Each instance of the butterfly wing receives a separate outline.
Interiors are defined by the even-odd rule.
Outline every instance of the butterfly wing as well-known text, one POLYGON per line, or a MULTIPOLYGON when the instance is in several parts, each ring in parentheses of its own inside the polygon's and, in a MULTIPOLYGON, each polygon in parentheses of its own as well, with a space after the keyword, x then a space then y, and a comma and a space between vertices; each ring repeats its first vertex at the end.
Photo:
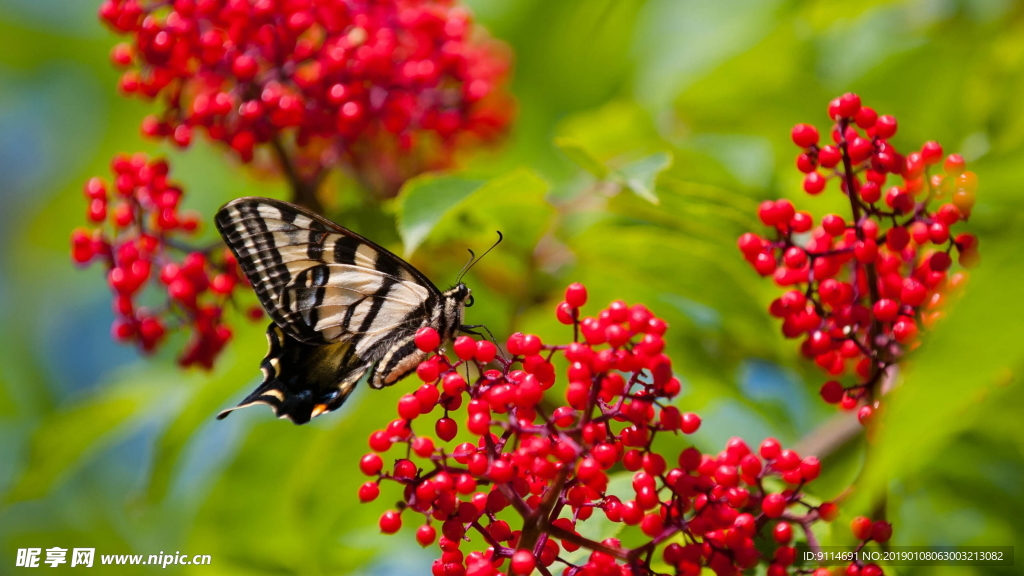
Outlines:
POLYGON ((273 322, 267 333, 271 348, 263 362, 264 383, 238 406, 262 403, 271 405, 279 417, 288 417, 298 423, 340 406, 361 376, 375 363, 380 363, 370 382, 376 387, 390 384, 406 374, 418 356, 411 339, 418 328, 439 321, 443 298, 437 288, 416 269, 377 244, 296 205, 264 198, 240 198, 225 205, 216 215, 216 226, 235 256, 273 322))

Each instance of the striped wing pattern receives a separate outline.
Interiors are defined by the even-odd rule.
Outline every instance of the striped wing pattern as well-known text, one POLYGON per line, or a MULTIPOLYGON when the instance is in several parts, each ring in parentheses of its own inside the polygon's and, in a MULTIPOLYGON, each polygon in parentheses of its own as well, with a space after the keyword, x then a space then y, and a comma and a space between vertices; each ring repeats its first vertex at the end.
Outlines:
POLYGON ((291 204, 264 198, 240 198, 225 205, 215 217, 217 228, 235 256, 273 322, 267 332, 270 349, 261 366, 265 382, 236 408, 260 403, 270 405, 278 416, 302 423, 319 414, 338 408, 362 375, 376 363, 369 383, 376 388, 391 384, 407 374, 425 356, 412 343, 416 329, 426 325, 440 327, 447 298, 416 269, 378 245, 311 212, 291 204))

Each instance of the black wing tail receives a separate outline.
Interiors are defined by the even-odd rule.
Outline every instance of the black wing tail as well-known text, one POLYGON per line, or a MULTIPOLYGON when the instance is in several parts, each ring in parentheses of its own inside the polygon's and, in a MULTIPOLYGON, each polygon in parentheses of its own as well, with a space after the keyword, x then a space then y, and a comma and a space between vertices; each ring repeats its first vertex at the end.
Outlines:
POLYGON ((335 410, 342 405, 369 367, 369 363, 359 359, 354 352, 354 346, 347 342, 319 345, 305 344, 284 333, 276 324, 271 323, 267 331, 269 349, 260 366, 265 381, 235 407, 222 411, 216 418, 223 419, 234 410, 258 404, 270 405, 278 418, 287 418, 296 424, 303 424, 321 414, 335 410))

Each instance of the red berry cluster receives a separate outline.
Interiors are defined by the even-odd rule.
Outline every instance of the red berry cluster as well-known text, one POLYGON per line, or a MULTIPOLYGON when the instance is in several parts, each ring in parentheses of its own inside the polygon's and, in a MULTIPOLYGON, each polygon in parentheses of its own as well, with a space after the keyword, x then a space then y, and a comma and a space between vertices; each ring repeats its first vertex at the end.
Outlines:
POLYGON ((965 272, 951 272, 954 256, 964 268, 978 261, 977 239, 969 233, 954 234, 950 229, 969 218, 974 205, 977 180, 958 153, 943 157, 943 149, 937 142, 927 142, 919 150, 903 155, 890 142, 897 129, 896 119, 862 105, 858 96, 850 92, 830 102, 828 113, 833 122, 830 143, 820 143, 817 128, 803 123, 792 128, 792 141, 802 149, 795 164, 805 175, 803 189, 812 196, 822 193, 832 181, 849 202, 849 214, 825 214, 816 225, 810 212, 798 211, 790 200, 764 201, 757 212, 761 222, 775 230, 768 238, 747 232, 738 239, 739 248, 757 272, 789 290, 770 304, 769 313, 783 320, 782 331, 787 338, 802 338, 801 352, 838 379, 852 367, 857 384, 843 384, 837 379, 826 382, 819 391, 824 400, 858 412, 861 422, 867 422, 877 408, 877 389, 887 369, 917 344, 919 331, 941 318, 948 293, 966 280, 965 272))
POLYGON ((324 169, 341 165, 368 180, 384 182, 384 190, 393 191, 409 176, 448 164, 461 139, 490 140, 503 132, 510 120, 510 98, 502 88, 510 66, 504 46, 485 37, 464 7, 442 0, 104 0, 98 13, 116 32, 133 36, 133 42, 116 45, 110 57, 116 65, 130 68, 121 76, 121 91, 151 99, 162 96, 167 105, 161 114, 145 118, 142 133, 188 147, 196 130, 203 129, 211 139, 228 145, 244 163, 252 160, 259 145, 295 146, 292 170, 303 171, 308 179, 316 179, 324 169))
POLYGON ((398 418, 369 437, 370 452, 360 460, 360 471, 373 478, 358 489, 361 502, 377 499, 385 480, 402 486, 401 502, 379 518, 382 533, 396 533, 410 514, 417 517, 416 540, 424 547, 437 542, 442 554, 433 564, 434 576, 492 576, 502 571, 517 575, 562 573, 566 576, 652 575, 651 560, 657 552, 682 575, 695 576, 706 566, 719 575, 734 575, 763 561, 772 576, 795 572, 794 523, 811 543, 815 542, 809 526, 820 519, 831 520, 839 513, 835 503, 808 503, 801 490, 820 473, 817 457, 802 458, 769 437, 755 453, 739 438, 730 439, 724 451, 712 456, 690 446, 669 460, 652 447, 658 435, 695 433, 702 421, 695 413, 683 413, 669 402, 681 390, 669 357, 663 353, 666 324, 643 306, 614 301, 596 316, 577 318, 588 296, 583 285, 573 284, 555 312, 559 319, 574 325, 576 338, 568 344, 545 344, 537 335, 516 333, 507 339, 508 359, 489 341, 462 336, 453 343, 454 361, 437 350, 442 340, 433 328, 420 329, 415 342, 422 351, 433 352, 415 371, 423 384, 397 401, 398 418), (644 543, 628 549, 616 537, 598 541, 581 536, 576 527, 596 514, 639 531, 644 543), (608 493, 609 471, 619 466, 633 473, 633 496, 625 500, 608 493), (543 396, 557 381, 556 360, 566 362, 564 404, 543 396), (434 423, 435 439, 412 428, 429 414, 434 423), (565 553, 583 548, 590 552, 576 563, 565 559, 565 553), (471 437, 452 446, 461 426, 471 437), (398 453, 387 465, 382 455, 394 448, 398 453), (466 551, 470 538, 478 540, 474 550, 466 551), (771 543, 756 548, 757 538, 771 543))
MULTIPOLYGON (((87 218, 96 228, 78 228, 71 234, 72 258, 79 265, 101 260, 107 268, 107 281, 114 294, 113 306, 116 317, 112 327, 113 338, 118 341, 136 343, 143 351, 150 352, 160 344, 170 329, 190 329, 192 336, 178 360, 182 366, 197 364, 208 369, 231 336, 231 331, 223 322, 223 306, 231 299, 236 286, 246 283, 232 254, 225 249, 193 250, 180 243, 180 237, 195 234, 200 220, 197 213, 179 210, 183 193, 181 187, 168 179, 168 164, 163 159, 151 159, 141 153, 132 156, 118 155, 112 159, 113 194, 108 193, 108 184, 98 176, 87 180, 83 191, 88 203, 87 218), (148 285, 159 286, 166 298, 155 298, 144 289, 148 285), (139 306, 141 300, 155 302, 155 306, 139 306)), ((248 310, 251 317, 259 318, 263 311, 256 305, 248 310)))

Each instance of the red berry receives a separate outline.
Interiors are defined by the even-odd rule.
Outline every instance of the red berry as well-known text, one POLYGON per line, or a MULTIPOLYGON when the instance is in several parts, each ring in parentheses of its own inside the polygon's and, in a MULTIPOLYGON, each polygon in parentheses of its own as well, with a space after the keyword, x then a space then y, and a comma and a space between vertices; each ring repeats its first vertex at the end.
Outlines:
POLYGON ((786 522, 779 522, 773 530, 773 539, 780 544, 784 545, 789 543, 792 538, 792 528, 790 524, 786 522))
POLYGON ((459 336, 454 340, 453 348, 457 356, 462 360, 469 360, 473 358, 476 352, 476 341, 468 336, 459 336))
POLYGON ((380 531, 385 534, 395 534, 401 527, 401 517, 399 513, 393 510, 388 510, 380 517, 379 524, 380 531))
POLYGON ((580 308, 586 304, 587 298, 587 291, 584 285, 580 283, 573 283, 566 289, 565 300, 568 304, 574 308, 580 308))
POLYGON ((681 414, 681 431, 685 434, 691 434, 697 431, 701 424, 701 419, 697 414, 690 412, 681 414))
POLYGON ((820 390, 820 395, 824 401, 830 404, 837 404, 842 398, 845 390, 842 384, 837 381, 832 380, 825 383, 820 390))
POLYGON ((875 132, 878 137, 883 139, 887 139, 893 136, 897 130, 897 120, 892 116, 888 115, 885 115, 878 117, 875 123, 875 132))
POLYGON ((426 547, 432 544, 436 538, 436 529, 429 525, 424 524, 418 528, 416 534, 416 540, 422 547, 426 547))
POLYGON ((808 456, 801 461, 800 468, 800 473, 803 480, 808 482, 817 478, 820 473, 820 462, 818 458, 814 456, 808 456))
POLYGON ((862 424, 866 425, 871 419, 874 413, 874 409, 870 406, 866 405, 861 407, 858 411, 857 415, 858 421, 862 424))
POLYGON ((965 167, 966 164, 961 154, 950 154, 946 159, 943 166, 944 171, 948 176, 955 177, 959 176, 964 173, 965 167))
POLYGON ((523 549, 518 550, 513 553, 510 565, 512 573, 518 576, 527 576, 533 572, 536 567, 536 560, 533 555, 533 551, 523 549))
POLYGON ((813 126, 808 124, 797 124, 792 130, 791 135, 793 142, 798 146, 804 148, 810 147, 818 142, 819 136, 817 129, 813 126))
POLYGON ((538 354, 542 348, 542 343, 540 338, 533 334, 524 334, 521 339, 520 346, 521 354, 528 356, 538 354))
POLYGON ((873 306, 873 313, 877 319, 883 322, 890 322, 895 320, 899 312, 899 304, 893 300, 884 298, 876 302, 873 306))
POLYGON ((788 505, 786 498, 781 494, 775 493, 767 494, 762 501, 762 509, 765 515, 770 518, 776 518, 782 515, 788 505))
POLYGON ((828 214, 822 218, 822 228, 831 236, 840 236, 846 229, 846 224, 842 217, 835 214, 828 214))
POLYGON ((879 520, 872 523, 870 536, 872 540, 882 543, 888 542, 892 535, 892 525, 888 522, 879 520))
POLYGON ((361 485, 358 495, 361 502, 369 502, 375 500, 378 496, 380 492, 379 486, 376 482, 370 481, 361 485))
POLYGON ((838 517, 840 511, 838 505, 832 502, 824 502, 818 506, 818 513, 821 518, 827 522, 831 522, 838 517))
POLYGON ((475 357, 477 361, 483 364, 486 364, 494 360, 497 354, 497 348, 494 343, 486 340, 482 340, 475 343, 475 357))
POLYGON ((760 446, 759 452, 762 457, 769 460, 773 460, 779 457, 781 450, 781 444, 774 438, 769 437, 764 440, 760 446))
POLYGON ((837 109, 838 114, 843 117, 851 118, 857 115, 861 108, 861 101, 859 96, 853 93, 846 93, 840 97, 837 109))
POLYGON ((440 346, 441 340, 440 336, 434 328, 430 327, 423 327, 418 329, 414 338, 414 342, 418 349, 424 352, 430 352, 434 351, 440 346))
POLYGON ((360 461, 360 469, 362 473, 368 476, 373 476, 379 474, 383 467, 383 461, 379 455, 372 453, 370 454, 366 454, 360 461))
POLYGON ((865 540, 871 537, 873 523, 869 518, 862 516, 856 516, 851 522, 850 527, 854 537, 858 540, 865 540))
POLYGON ((818 172, 809 172, 805 177, 803 183, 803 188, 808 194, 815 195, 820 193, 826 188, 827 179, 818 172))

